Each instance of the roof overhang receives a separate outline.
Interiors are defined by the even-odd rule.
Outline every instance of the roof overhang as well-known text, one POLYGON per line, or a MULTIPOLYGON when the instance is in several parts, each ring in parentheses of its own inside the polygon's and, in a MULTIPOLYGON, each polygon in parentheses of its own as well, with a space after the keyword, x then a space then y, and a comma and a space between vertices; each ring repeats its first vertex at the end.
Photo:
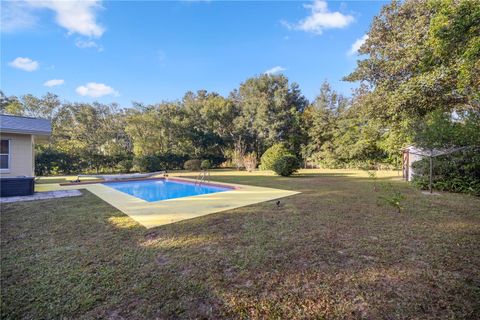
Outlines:
POLYGON ((30 130, 18 130, 14 129, 2 128, 1 130, 0 128, 0 133, 20 134, 30 135, 39 136, 49 137, 51 134, 51 132, 42 131, 30 130))

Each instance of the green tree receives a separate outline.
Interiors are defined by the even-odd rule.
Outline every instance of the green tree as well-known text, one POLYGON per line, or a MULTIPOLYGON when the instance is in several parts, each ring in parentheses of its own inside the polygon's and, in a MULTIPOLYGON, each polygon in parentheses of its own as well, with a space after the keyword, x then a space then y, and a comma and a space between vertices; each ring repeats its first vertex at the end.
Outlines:
POLYGON ((15 96, 7 97, 0 89, 0 112, 3 114, 18 115, 22 115, 23 113, 23 106, 17 97, 15 96))
POLYGON ((315 162, 324 164, 328 163, 331 164, 336 161, 335 148, 333 141, 336 132, 338 128, 338 118, 345 110, 347 106, 347 99, 346 99, 333 90, 328 82, 324 82, 321 87, 319 95, 315 99, 311 106, 312 114, 311 124, 308 131, 309 143, 309 150, 311 154, 311 157, 315 162))
POLYGON ((480 146, 480 110, 478 111, 464 112, 452 114, 438 111, 430 113, 422 122, 417 124, 414 142, 420 147, 427 149, 443 149, 467 146, 480 146))
POLYGON ((147 106, 148 107, 139 106, 135 109, 131 110, 127 113, 126 126, 125 130, 132 141, 134 155, 144 155, 163 154, 171 152, 177 154, 188 154, 193 152, 193 141, 188 139, 186 128, 185 112, 179 103, 169 103, 165 102, 160 104, 147 106))
POLYGON ((234 99, 240 107, 241 112, 236 121, 244 128, 246 140, 249 146, 247 151, 254 151, 258 154, 262 154, 264 150, 275 143, 282 142, 297 153, 300 153, 300 147, 304 138, 302 135, 302 118, 301 114, 307 105, 307 101, 300 91, 298 85, 294 83, 290 85, 287 78, 282 75, 263 75, 248 79, 240 85, 239 91, 234 93, 234 99))
POLYGON ((0 90, 0 112, 7 114, 44 118, 52 120, 62 105, 58 96, 52 93, 48 93, 40 98, 34 96, 30 94, 24 95, 20 99, 15 96, 7 97, 0 90))
POLYGON ((398 155, 398 151, 404 146, 414 141, 420 141, 415 136, 424 121, 436 113, 448 115, 479 110, 480 28, 480 2, 476 0, 443 1, 427 0, 411 1, 395 1, 383 7, 381 12, 374 20, 368 33, 368 39, 359 51, 361 57, 355 70, 345 79, 351 81, 360 81, 362 85, 357 104, 361 114, 366 116, 370 126, 376 126, 382 134, 376 138, 378 147, 387 152, 393 161, 398 155))
POLYGON ((368 34, 368 39, 358 52, 365 58, 359 61, 356 70, 345 78, 350 81, 362 81, 371 86, 369 108, 372 116, 397 122, 405 118, 420 118, 435 110, 449 111, 479 109, 479 67, 480 49, 479 42, 480 6, 478 0, 443 1, 427 0, 411 1, 394 1, 388 5, 384 6, 379 16, 375 17, 368 34))
POLYGON ((53 120, 53 129, 51 141, 52 145, 59 151, 72 156, 79 158, 82 163, 81 166, 86 169, 98 171, 103 168, 113 171, 117 162, 126 157, 131 153, 131 143, 129 138, 125 132, 125 118, 122 110, 121 112, 116 105, 106 105, 96 103, 92 104, 66 104, 61 107, 56 114, 53 120))
POLYGON ((229 99, 223 97, 216 93, 209 93, 205 90, 201 90, 196 93, 187 92, 182 101, 182 105, 185 111, 186 123, 185 129, 188 131, 189 139, 195 142, 193 146, 194 150, 194 156, 199 157, 206 157, 213 154, 220 154, 230 147, 238 137, 238 131, 235 125, 235 118, 239 114, 237 106, 229 99))
POLYGON ((430 24, 429 37, 428 45, 432 47, 432 57, 425 63, 427 70, 431 71, 438 69, 447 74, 441 74, 440 78, 450 81, 445 89, 453 89, 456 95, 461 99, 459 103, 470 109, 480 109, 480 1, 476 0, 463 0, 461 1, 432 1, 431 6, 436 10, 430 24))

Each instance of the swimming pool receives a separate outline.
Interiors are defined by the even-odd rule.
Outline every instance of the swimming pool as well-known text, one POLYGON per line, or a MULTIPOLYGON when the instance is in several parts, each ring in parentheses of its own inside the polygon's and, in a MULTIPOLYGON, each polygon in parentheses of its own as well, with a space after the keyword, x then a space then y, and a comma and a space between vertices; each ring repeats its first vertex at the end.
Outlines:
POLYGON ((208 184, 202 184, 200 185, 189 182, 160 179, 154 180, 146 180, 122 182, 107 182, 102 184, 122 192, 144 200, 150 202, 193 196, 229 191, 233 190, 233 188, 226 187, 208 184))

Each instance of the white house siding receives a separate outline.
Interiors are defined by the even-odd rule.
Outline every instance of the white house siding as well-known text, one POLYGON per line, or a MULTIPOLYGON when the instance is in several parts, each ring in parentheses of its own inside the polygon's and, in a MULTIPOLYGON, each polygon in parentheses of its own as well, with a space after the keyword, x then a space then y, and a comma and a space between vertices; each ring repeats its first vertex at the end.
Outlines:
POLYGON ((32 135, 28 134, 1 133, 1 139, 6 139, 10 140, 10 167, 8 171, 3 170, 0 173, 0 177, 10 177, 25 176, 34 177, 34 139, 32 135))

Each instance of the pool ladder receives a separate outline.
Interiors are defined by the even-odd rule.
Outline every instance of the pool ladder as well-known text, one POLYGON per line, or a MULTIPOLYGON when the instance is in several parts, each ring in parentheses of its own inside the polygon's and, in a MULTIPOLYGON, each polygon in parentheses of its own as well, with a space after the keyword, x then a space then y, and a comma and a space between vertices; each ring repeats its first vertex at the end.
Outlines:
POLYGON ((198 175, 195 181, 195 184, 201 185, 201 184, 209 181, 210 179, 210 172, 206 170, 204 170, 198 175))

